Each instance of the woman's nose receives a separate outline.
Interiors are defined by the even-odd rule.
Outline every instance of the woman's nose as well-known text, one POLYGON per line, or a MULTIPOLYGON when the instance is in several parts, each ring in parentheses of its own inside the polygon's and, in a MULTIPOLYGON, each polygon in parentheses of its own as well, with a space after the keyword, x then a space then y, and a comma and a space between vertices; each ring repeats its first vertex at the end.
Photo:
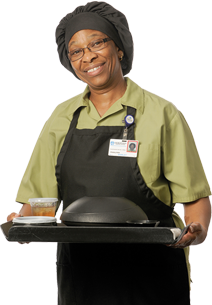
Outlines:
POLYGON ((92 62, 93 60, 94 59, 98 57, 97 53, 95 52, 90 51, 90 49, 86 48, 84 50, 83 61, 86 62, 92 62))

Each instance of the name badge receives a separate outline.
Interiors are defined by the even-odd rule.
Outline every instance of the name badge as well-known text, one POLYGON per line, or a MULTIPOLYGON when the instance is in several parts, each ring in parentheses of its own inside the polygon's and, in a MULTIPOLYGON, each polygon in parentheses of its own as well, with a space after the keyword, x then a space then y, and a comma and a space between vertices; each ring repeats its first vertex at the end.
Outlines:
POLYGON ((114 139, 110 139, 108 155, 110 156, 129 157, 137 157, 138 149, 138 145, 139 141, 133 140, 114 139))

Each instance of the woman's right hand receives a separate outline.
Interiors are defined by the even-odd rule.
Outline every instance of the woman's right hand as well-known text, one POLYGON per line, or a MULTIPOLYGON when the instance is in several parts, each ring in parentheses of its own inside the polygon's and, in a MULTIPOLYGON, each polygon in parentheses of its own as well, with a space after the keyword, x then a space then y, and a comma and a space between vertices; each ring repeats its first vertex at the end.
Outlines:
POLYGON ((7 221, 11 221, 13 219, 17 217, 26 216, 32 216, 32 213, 30 204, 26 203, 23 203, 23 204, 20 211, 18 212, 20 213, 16 213, 14 212, 9 215, 8 214, 7 221))
MULTIPOLYGON (((10 221, 17 217, 21 217, 22 215, 20 213, 16 213, 15 212, 11 213, 9 216, 8 214, 7 221, 10 221)), ((17 242, 20 244, 26 244, 24 243, 29 244, 29 242, 28 242, 17 242)))
POLYGON ((11 214, 7 216, 7 221, 10 221, 17 217, 20 217, 21 215, 21 214, 13 212, 12 214, 11 212, 11 214))
MULTIPOLYGON (((16 213, 14 212, 9 215, 8 214, 7 221, 10 221, 17 217, 26 216, 32 216, 31 208, 30 204, 26 203, 23 203, 22 207, 19 213, 16 213)), ((20 242, 18 243, 22 244, 24 243, 20 242)), ((26 242, 27 244, 30 242, 26 242)))

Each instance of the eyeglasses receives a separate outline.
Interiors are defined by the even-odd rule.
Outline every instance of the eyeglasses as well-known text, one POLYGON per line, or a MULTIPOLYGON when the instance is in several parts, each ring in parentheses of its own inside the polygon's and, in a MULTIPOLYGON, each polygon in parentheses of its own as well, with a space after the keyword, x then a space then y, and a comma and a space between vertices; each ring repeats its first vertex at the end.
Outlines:
POLYGON ((111 40, 110 38, 103 38, 105 39, 100 39, 93 41, 87 45, 87 47, 83 48, 79 48, 71 50, 69 50, 68 55, 69 60, 72 62, 76 61, 83 57, 84 55, 84 50, 87 48, 91 52, 96 52, 106 47, 107 46, 107 42, 111 40))

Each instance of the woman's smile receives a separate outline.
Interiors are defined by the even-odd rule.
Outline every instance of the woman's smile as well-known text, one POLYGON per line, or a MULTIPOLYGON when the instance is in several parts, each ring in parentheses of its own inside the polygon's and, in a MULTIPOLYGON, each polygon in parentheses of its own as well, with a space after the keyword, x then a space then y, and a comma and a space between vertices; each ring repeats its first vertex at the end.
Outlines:
POLYGON ((86 68, 84 71, 86 73, 90 76, 95 76, 102 72, 104 68, 105 62, 103 63, 92 65, 86 68))
POLYGON ((69 47, 73 49, 82 49, 84 50, 83 56, 79 59, 71 62, 72 67, 79 78, 83 81, 89 85, 90 89, 97 90, 102 89, 109 86, 114 82, 119 81, 123 79, 122 71, 119 58, 123 53, 115 44, 112 40, 106 42, 104 47, 97 51, 91 51, 87 46, 95 40, 103 39, 108 38, 107 35, 99 31, 86 29, 87 30, 81 30, 75 33, 72 37, 69 43, 69 47))

